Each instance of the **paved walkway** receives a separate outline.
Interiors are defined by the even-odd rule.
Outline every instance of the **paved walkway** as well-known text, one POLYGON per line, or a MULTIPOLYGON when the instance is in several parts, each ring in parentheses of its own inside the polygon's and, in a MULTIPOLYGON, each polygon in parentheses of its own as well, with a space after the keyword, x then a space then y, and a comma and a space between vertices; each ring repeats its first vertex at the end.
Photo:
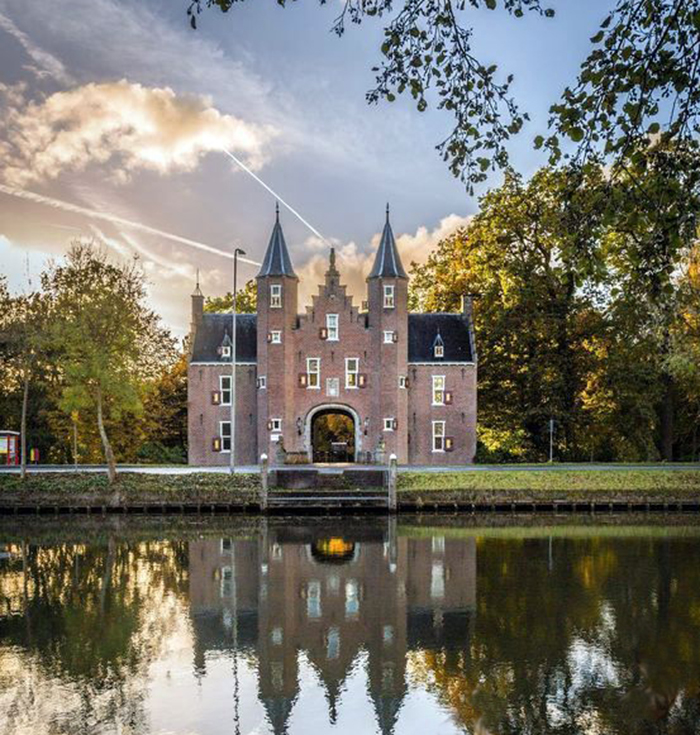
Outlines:
MULTIPOLYGON (((432 473, 451 472, 472 472, 495 471, 501 472, 518 471, 608 471, 647 470, 700 471, 700 463, 615 464, 582 463, 578 464, 532 464, 441 466, 399 466, 399 472, 428 472, 432 473)), ((185 475, 195 473, 229 474, 229 468, 224 466, 206 467, 178 465, 164 466, 134 465, 118 465, 118 472, 134 472, 146 474, 171 475, 185 475)), ((317 465, 295 465, 285 466, 284 470, 295 471, 317 469, 322 472, 335 473, 345 468, 376 468, 376 466, 366 465, 345 464, 317 465)), ((33 465, 28 468, 28 472, 75 472, 73 465, 33 465)), ((106 465, 78 465, 78 472, 106 472, 106 465)), ((260 469, 258 465, 236 466, 235 473, 257 473, 260 469)), ((19 467, 1 466, 0 473, 12 474, 21 472, 19 467)))

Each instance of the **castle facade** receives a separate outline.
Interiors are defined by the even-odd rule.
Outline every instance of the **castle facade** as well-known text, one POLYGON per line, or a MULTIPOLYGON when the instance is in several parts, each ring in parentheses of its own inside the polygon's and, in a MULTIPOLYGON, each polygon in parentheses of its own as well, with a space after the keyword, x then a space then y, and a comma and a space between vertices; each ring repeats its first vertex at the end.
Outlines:
POLYGON ((278 214, 257 281, 257 314, 237 314, 234 347, 232 314, 204 313, 204 297, 198 286, 192 297, 191 351, 188 373, 188 452, 191 465, 226 465, 230 462, 232 375, 235 354, 235 460, 238 465, 258 464, 262 452, 272 458, 287 457, 296 462, 333 461, 383 463, 394 453, 400 464, 429 465, 456 465, 472 463, 476 445, 477 360, 470 299, 464 296, 460 313, 409 313, 408 308, 408 277, 400 260, 388 213, 374 264, 367 280, 367 301, 358 309, 341 283, 333 249, 324 281, 303 313, 299 313, 298 284, 278 214))

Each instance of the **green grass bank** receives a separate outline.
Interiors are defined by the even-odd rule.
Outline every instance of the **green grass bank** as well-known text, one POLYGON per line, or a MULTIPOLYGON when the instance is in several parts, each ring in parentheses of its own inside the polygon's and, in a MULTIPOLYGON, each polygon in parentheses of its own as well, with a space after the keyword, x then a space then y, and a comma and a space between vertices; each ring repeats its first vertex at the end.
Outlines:
MULTIPOLYGON (((479 505, 547 502, 566 503, 649 503, 700 502, 700 468, 676 470, 652 469, 594 470, 492 470, 441 472, 405 472, 398 475, 399 505, 406 509, 443 505, 457 509, 473 503, 479 505)), ((261 477, 256 473, 230 475, 209 473, 164 475, 121 472, 114 487, 109 486, 105 473, 60 473, 31 473, 25 481, 15 474, 0 474, 0 508, 43 506, 54 507, 107 506, 192 506, 212 504, 234 505, 256 510, 261 477)))

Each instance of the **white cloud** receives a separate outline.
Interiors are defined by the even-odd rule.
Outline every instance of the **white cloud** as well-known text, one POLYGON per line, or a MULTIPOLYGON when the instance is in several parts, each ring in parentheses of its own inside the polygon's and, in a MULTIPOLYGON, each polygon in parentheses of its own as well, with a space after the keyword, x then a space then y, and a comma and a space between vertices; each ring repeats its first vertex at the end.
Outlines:
POLYGON ((66 91, 54 93, 41 102, 30 101, 10 107, 0 128, 5 140, 0 143, 0 153, 4 159, 3 178, 10 185, 21 187, 35 181, 43 181, 55 178, 65 171, 81 171, 92 163, 111 165, 113 176, 125 181, 132 172, 141 169, 152 170, 163 174, 194 169, 202 156, 209 152, 228 148, 245 157, 249 166, 257 169, 265 162, 267 145, 274 135, 272 127, 251 124, 233 116, 220 113, 206 97, 177 94, 170 88, 152 88, 122 80, 114 83, 89 84, 66 91))
MULTIPOLYGON (((467 226, 471 217, 451 214, 441 220, 437 227, 431 230, 424 226, 419 227, 414 234, 402 234, 395 238, 400 256, 407 273, 412 263, 423 265, 440 241, 444 239, 461 227, 467 226)), ((371 269, 381 236, 379 232, 372 237, 370 250, 366 252, 360 250, 355 242, 336 244, 337 266, 341 275, 341 283, 347 285, 347 292, 354 297, 356 306, 365 298, 366 290, 365 280, 371 269)), ((328 257, 327 246, 316 238, 309 238, 305 244, 307 250, 313 253, 303 266, 296 269, 300 279, 299 291, 301 307, 310 301, 311 295, 317 293, 317 286, 324 282, 324 275, 328 267, 328 257)))

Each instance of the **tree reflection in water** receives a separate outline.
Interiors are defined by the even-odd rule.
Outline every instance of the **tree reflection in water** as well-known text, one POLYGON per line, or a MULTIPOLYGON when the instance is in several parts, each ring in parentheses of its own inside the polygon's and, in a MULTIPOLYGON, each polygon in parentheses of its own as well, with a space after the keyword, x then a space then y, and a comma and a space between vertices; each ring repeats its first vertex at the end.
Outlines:
POLYGON ((700 731, 700 528, 477 529, 344 520, 301 523, 219 521, 167 532, 124 522, 87 534, 72 522, 57 528, 35 525, 5 533, 8 542, 0 548, 0 731, 4 733, 149 733, 175 708, 167 731, 209 733, 242 731, 303 732, 310 721, 318 731, 360 732, 364 721, 383 734, 414 729, 405 712, 418 713, 428 731, 503 735, 553 733, 688 734, 700 731), (216 680, 228 693, 226 719, 204 699, 198 708, 180 692, 206 691, 207 682, 216 680), (180 682, 177 697, 164 698, 174 676, 180 682), (325 712, 321 712, 309 689, 323 694, 325 712), (179 706, 190 718, 178 728, 179 706))

